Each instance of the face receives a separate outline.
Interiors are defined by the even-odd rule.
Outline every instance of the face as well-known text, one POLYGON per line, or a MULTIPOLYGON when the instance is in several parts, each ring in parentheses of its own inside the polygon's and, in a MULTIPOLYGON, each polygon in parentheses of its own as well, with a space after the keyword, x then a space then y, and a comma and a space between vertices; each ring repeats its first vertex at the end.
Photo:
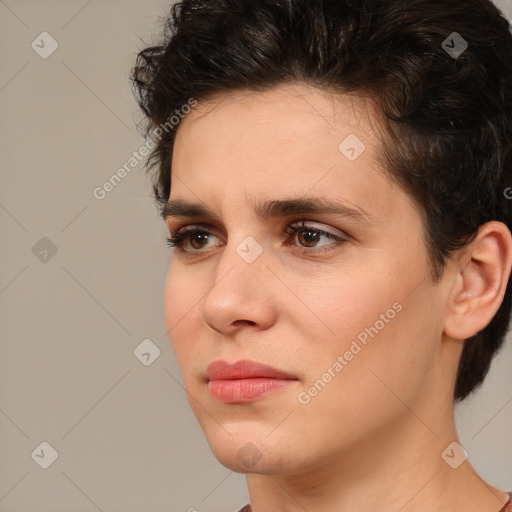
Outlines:
POLYGON ((292 474, 333 461, 411 420, 411 411, 425 408, 440 379, 437 360, 442 332, 443 288, 432 286, 420 215, 410 197, 387 179, 378 161, 380 145, 376 118, 358 97, 332 98, 314 88, 296 84, 263 92, 235 92, 202 103, 179 124, 173 155, 171 201, 199 204, 204 212, 169 207, 166 223, 172 233, 193 229, 172 251, 165 293, 166 324, 192 408, 217 459, 235 472, 292 474), (261 363, 282 372, 271 374, 252 365, 228 367, 228 374, 209 365, 220 360, 231 366, 240 361, 261 363))

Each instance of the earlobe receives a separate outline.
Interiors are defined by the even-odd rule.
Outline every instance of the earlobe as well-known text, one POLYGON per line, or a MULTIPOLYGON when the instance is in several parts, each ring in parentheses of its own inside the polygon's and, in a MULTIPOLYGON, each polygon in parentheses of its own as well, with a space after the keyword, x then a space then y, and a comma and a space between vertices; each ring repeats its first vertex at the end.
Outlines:
POLYGON ((444 334, 451 338, 458 339, 468 339, 486 327, 499 309, 504 296, 511 270, 512 260, 512 236, 506 225, 500 222, 492 221, 481 226, 476 237, 465 249, 457 264, 458 268, 456 279, 453 285, 447 306, 447 311, 445 319, 444 334))

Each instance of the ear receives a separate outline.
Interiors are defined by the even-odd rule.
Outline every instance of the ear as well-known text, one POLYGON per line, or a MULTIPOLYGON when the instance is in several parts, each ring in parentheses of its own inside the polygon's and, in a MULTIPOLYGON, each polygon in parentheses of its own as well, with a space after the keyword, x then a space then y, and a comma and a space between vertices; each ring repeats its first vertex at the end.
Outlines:
POLYGON ((491 221, 481 226, 475 239, 465 247, 463 254, 457 262, 455 279, 448 300, 444 326, 444 334, 451 338, 463 340, 472 337, 486 327, 499 309, 505 293, 512 266, 512 236, 507 226, 501 222, 491 221))

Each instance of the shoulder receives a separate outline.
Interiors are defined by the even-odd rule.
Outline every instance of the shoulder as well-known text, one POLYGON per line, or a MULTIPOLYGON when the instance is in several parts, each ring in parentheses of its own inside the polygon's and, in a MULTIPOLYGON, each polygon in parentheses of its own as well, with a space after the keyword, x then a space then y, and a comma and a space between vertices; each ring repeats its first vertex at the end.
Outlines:
POLYGON ((509 495, 509 499, 502 509, 498 512, 512 512, 512 492, 510 492, 509 495))
MULTIPOLYGON (((512 492, 510 493, 509 494, 509 499, 502 509, 501 508, 499 512, 512 512, 512 492)), ((252 512, 252 507, 248 504, 238 511, 241 512, 252 512)))

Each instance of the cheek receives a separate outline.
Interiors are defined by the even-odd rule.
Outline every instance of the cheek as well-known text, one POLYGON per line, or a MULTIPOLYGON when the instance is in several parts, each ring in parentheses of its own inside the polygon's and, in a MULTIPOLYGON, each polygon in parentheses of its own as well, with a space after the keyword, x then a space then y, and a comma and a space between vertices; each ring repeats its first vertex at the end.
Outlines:
POLYGON ((164 311, 167 328, 172 328, 172 330, 180 324, 190 322, 190 319, 199 314, 199 305, 202 299, 207 292, 207 289, 201 287, 201 283, 205 282, 204 276, 200 275, 195 275, 193 271, 178 265, 171 262, 166 278, 164 294, 164 311))
POLYGON ((396 298, 401 296, 393 291, 391 282, 379 283, 369 271, 361 268, 357 271, 342 273, 338 271, 323 271, 321 275, 298 280, 296 275, 290 281, 295 283, 293 290, 295 296, 301 299, 299 304, 292 296, 288 298, 298 305, 290 309, 291 301, 287 309, 290 313, 294 308, 296 319, 308 333, 306 337, 314 342, 320 341, 327 346, 332 346, 337 350, 349 347, 352 340, 359 338, 362 343, 371 335, 367 331, 375 332, 375 323, 379 332, 384 330, 400 316, 398 310, 402 309, 396 298))
POLYGON ((200 313, 199 307, 200 299, 204 294, 190 277, 183 272, 176 271, 176 266, 171 264, 166 279, 164 294, 164 314, 167 333, 179 365, 183 370, 184 379, 187 374, 188 362, 193 358, 197 348, 194 340, 200 340, 199 332, 194 332, 194 326, 198 326, 197 318, 200 313))
MULTIPOLYGON (((381 307, 377 299, 373 298, 364 310, 364 315, 355 306, 347 309, 339 328, 338 342, 310 353, 308 368, 303 390, 306 394, 301 395, 301 404, 302 423, 313 425, 317 433, 335 432, 340 435, 340 442, 355 441, 363 438, 384 425, 392 423, 408 411, 404 404, 413 405, 421 394, 424 382, 428 380, 429 371, 435 363, 435 354, 421 330, 427 325, 421 321, 420 310, 409 303, 395 306, 394 317, 382 326, 378 313, 387 311, 387 299, 382 302, 385 307, 381 307)), ((311 436, 311 432, 304 431, 303 435, 311 436)), ((388 311, 389 318, 394 314, 388 311)))
POLYGON ((440 316, 427 287, 427 283, 417 286, 421 281, 421 268, 414 273, 401 272, 399 262, 382 259, 375 261, 372 269, 360 267, 360 271, 334 275, 325 274, 314 278, 308 285, 296 290, 315 314, 309 313, 298 320, 302 339, 308 341, 308 349, 303 354, 299 347, 294 349, 307 364, 304 368, 306 386, 310 386, 319 379, 338 383, 327 385, 350 391, 351 396, 372 395, 376 385, 382 394, 386 389, 385 382, 393 389, 399 390, 409 383, 418 383, 434 364, 436 347, 435 340, 439 338, 440 327, 432 319, 440 316), (325 373, 330 370, 337 378, 331 378, 325 373))
POLYGON ((178 301, 178 295, 182 295, 177 291, 182 289, 173 270, 173 265, 171 264, 168 271, 164 291, 164 314, 167 330, 167 334, 171 336, 180 316, 180 312, 183 316, 184 311, 180 311, 183 307, 183 302, 178 301))
POLYGON ((427 382, 436 364, 439 338, 439 327, 432 319, 436 312, 427 294, 419 292, 415 295, 403 296, 381 290, 381 298, 377 292, 367 302, 364 315, 357 314, 357 308, 347 310, 345 335, 341 341, 339 347, 346 362, 339 381, 339 389, 344 395, 352 411, 360 411, 362 415, 369 407, 380 417, 391 415, 393 410, 398 411, 402 410, 402 403, 413 404, 422 394, 423 383, 427 382))

